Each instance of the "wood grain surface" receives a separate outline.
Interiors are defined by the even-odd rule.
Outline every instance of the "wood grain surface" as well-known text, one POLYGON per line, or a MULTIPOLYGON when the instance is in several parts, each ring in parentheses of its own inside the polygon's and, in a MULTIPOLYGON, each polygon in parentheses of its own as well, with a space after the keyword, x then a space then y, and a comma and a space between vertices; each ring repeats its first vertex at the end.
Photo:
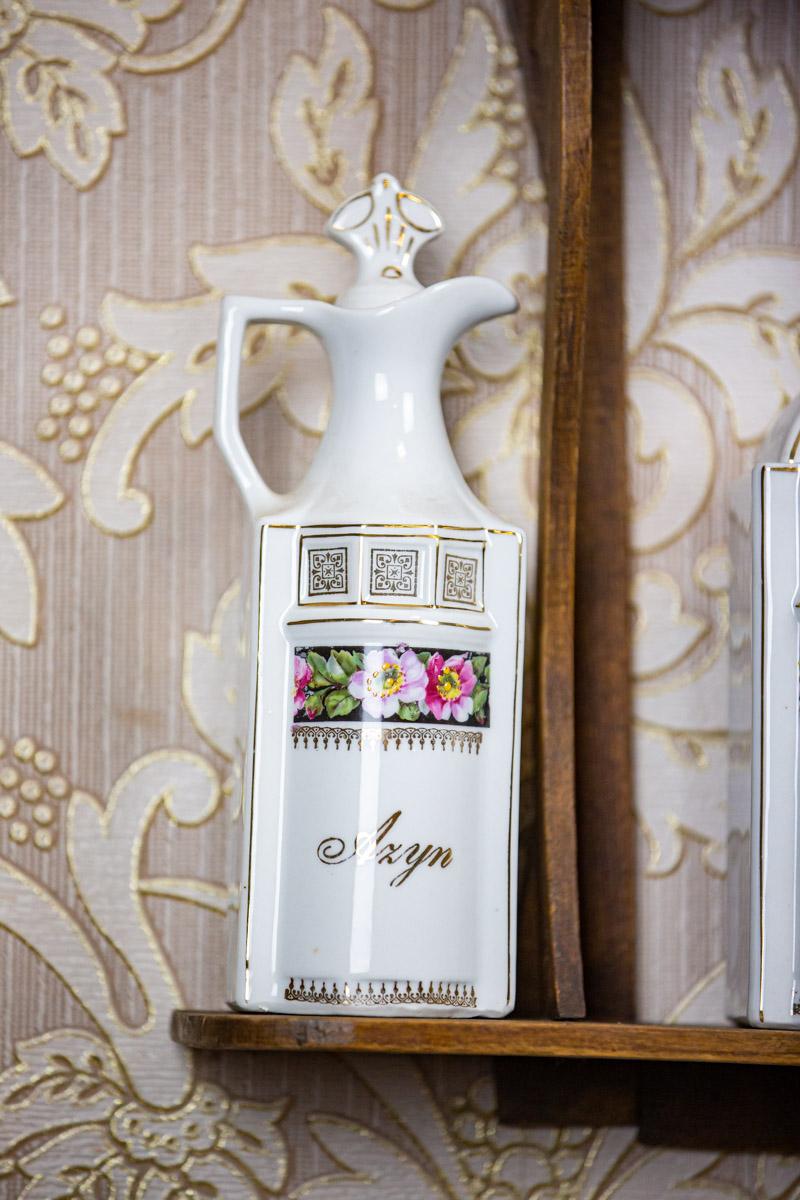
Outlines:
POLYGON ((515 13, 518 38, 528 86, 528 97, 541 146, 549 209, 549 230, 540 443, 537 584, 534 638, 536 705, 534 850, 521 856, 526 872, 521 876, 517 1012, 539 1016, 580 1017, 585 1014, 580 939, 575 801, 574 712, 574 582, 577 482, 584 345, 591 161, 591 72, 589 0, 541 0, 541 4, 519 3, 515 13))
POLYGON ((393 1053, 414 1053, 678 1061, 800 1065, 800 1038, 792 1031, 602 1023, 598 1022, 531 1021, 515 1019, 423 1019, 337 1015, 329 1017, 177 1010, 173 1015, 172 1032, 174 1039, 192 1048, 207 1050, 315 1050, 393 1053))
POLYGON ((635 1017, 636 841, 630 754, 631 720, 628 495, 626 444, 622 178, 622 103, 624 6, 621 0, 603 0, 592 8, 592 168, 586 333, 577 516, 575 593, 576 725, 576 786, 581 936, 587 1013, 592 1019, 630 1021, 635 1017))

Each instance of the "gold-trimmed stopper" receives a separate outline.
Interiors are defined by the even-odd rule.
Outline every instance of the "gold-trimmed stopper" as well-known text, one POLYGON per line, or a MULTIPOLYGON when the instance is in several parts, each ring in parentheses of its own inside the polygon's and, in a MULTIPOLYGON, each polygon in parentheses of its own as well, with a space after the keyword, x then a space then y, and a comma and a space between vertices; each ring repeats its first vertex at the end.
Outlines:
POLYGON ((444 226, 439 215, 427 201, 404 188, 389 173, 378 173, 367 189, 350 197, 337 208, 326 225, 328 235, 351 251, 357 260, 358 270, 356 281, 340 299, 338 304, 356 307, 378 306, 421 288, 414 271, 414 260, 421 247, 441 233, 444 226))

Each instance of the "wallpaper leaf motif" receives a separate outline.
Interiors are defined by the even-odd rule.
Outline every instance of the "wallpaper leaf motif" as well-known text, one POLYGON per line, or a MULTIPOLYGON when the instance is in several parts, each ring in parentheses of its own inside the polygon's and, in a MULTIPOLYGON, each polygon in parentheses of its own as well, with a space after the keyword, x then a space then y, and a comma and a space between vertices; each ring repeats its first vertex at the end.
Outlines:
POLYGON ((240 733, 240 704, 244 663, 244 647, 242 642, 241 585, 237 578, 226 590, 217 604, 210 634, 206 636, 191 630, 185 636, 182 687, 183 701, 200 736, 224 758, 232 760, 237 752, 237 738, 240 733))
POLYGON ((517 1130, 498 1124, 492 1087, 484 1080, 475 1081, 464 1097, 455 1098, 449 1114, 431 1107, 430 1094, 412 1062, 394 1059, 371 1062, 365 1074, 366 1057, 352 1059, 351 1069, 366 1084, 374 1099, 411 1143, 408 1151, 368 1127, 331 1114, 314 1114, 307 1120, 315 1141, 322 1145, 340 1170, 302 1184, 292 1195, 295 1200, 322 1200, 323 1195, 349 1200, 353 1195, 376 1196, 396 1195, 453 1200, 566 1200, 631 1200, 670 1193, 673 1188, 689 1198, 725 1193, 725 1184, 709 1174, 720 1160, 715 1153, 649 1150, 636 1144, 634 1129, 545 1129, 517 1130), (396 1110, 387 1097, 399 1091, 419 1096, 419 1105, 396 1110), (426 1120, 435 1132, 426 1132, 426 1120))
POLYGON ((519 311, 512 322, 493 321, 477 326, 464 337, 460 344, 461 353, 469 370, 491 381, 508 380, 516 374, 527 357, 541 358, 541 325, 544 315, 544 299, 547 252, 547 228, 543 221, 534 217, 525 228, 496 242, 477 264, 478 272, 502 281, 514 290, 520 305, 519 311))
POLYGON ((124 1075, 110 1047, 93 1033, 79 1029, 58 1030, 58 1037, 47 1034, 18 1043, 16 1047, 16 1064, 0 1075, 0 1103, 3 1107, 0 1122, 0 1152, 6 1154, 36 1131, 107 1120, 127 1092, 124 1075))
POLYGON ((379 114, 379 102, 372 97, 373 73, 371 49, 357 23, 342 11, 329 5, 322 10, 324 29, 322 46, 316 63, 300 53, 291 56, 278 83, 272 105, 270 127, 275 153, 302 193, 325 212, 333 211, 347 196, 365 186, 370 175, 373 141, 379 114))
MULTIPOLYGON (((530 403, 531 394, 539 395, 542 369, 535 359, 526 361, 509 382, 495 386, 490 397, 479 399, 453 427, 452 437, 455 452, 464 475, 481 499, 491 510, 512 513, 517 518, 532 524, 536 514, 535 480, 538 461, 536 438, 538 415, 530 403)), ((535 561, 529 565, 534 570, 535 561)), ((536 546, 529 543, 529 550, 536 546)))
POLYGON ((730 419, 734 440, 741 446, 755 445, 763 438, 780 408, 800 391, 800 350, 797 339, 800 304, 796 290, 800 269, 800 252, 776 247, 753 248, 746 254, 737 251, 700 268, 686 280, 657 336, 657 343, 677 350, 709 373, 720 392, 730 419))
POLYGON ((437 0, 374 0, 381 6, 392 10, 409 12, 413 10, 419 10, 437 2, 437 0))
POLYGON ((632 448, 638 463, 647 466, 653 479, 650 490, 641 502, 633 505, 631 516, 631 540, 636 552, 654 551, 669 545, 689 529, 707 504, 713 486, 716 451, 713 429, 706 412, 693 391, 673 374, 656 368, 635 364, 628 371, 627 392, 632 414, 632 448))
MULTIPOLYGON (((692 652, 653 678, 637 678, 635 691, 636 777, 640 792, 637 806, 649 849, 649 873, 664 875, 677 870, 686 852, 686 840, 700 842, 703 862, 710 873, 719 876, 725 871, 725 812, 723 803, 708 804, 710 781, 727 773, 727 643, 729 628, 728 595, 715 578, 707 579, 702 570, 708 552, 704 552, 695 565, 697 589, 709 597, 712 615, 705 635, 698 640, 692 652)), ((644 611, 648 629, 634 646, 637 656, 663 637, 668 638, 676 618, 674 611, 663 616, 648 607, 644 611)))
POLYGON ((153 752, 131 765, 115 784, 105 808, 87 794, 76 790, 69 800, 67 850, 70 874, 93 925, 111 939, 136 982, 146 1006, 146 1019, 140 1027, 131 1027, 121 1017, 111 995, 104 967, 74 914, 39 887, 35 878, 5 859, 0 859, 0 894, 3 900, 0 921, 13 935, 35 949, 111 1043, 133 1085, 144 1097, 157 1084, 159 1104, 179 1103, 190 1087, 191 1077, 180 1051, 169 1046, 168 1029, 170 1010, 181 998, 174 976, 154 938, 138 892, 139 860, 144 837, 161 806, 179 824, 196 824, 208 818, 219 800, 219 785, 214 771, 198 756, 178 751, 153 752))
MULTIPOLYGON (((195 247, 191 257, 194 272, 208 290, 204 296, 171 302, 144 303, 112 292, 104 300, 102 321, 119 341, 146 351, 156 360, 124 390, 104 419, 87 454, 81 485, 84 508, 92 522, 106 533, 127 537, 142 532, 153 518, 152 500, 131 482, 140 453, 159 424, 177 410, 184 443, 193 448, 211 433, 219 304, 223 291, 288 297, 312 293, 335 294, 344 286, 348 268, 346 252, 326 238, 301 235, 276 235, 228 247, 195 247)), ((318 436, 328 416, 328 367, 318 340, 287 326, 252 327, 245 342, 240 404, 243 414, 274 398, 290 421, 309 436, 318 436)))
POLYGON ((164 20, 183 6, 183 0, 104 0, 89 7, 81 0, 20 0, 22 7, 39 16, 69 21, 112 37, 129 51, 139 50, 149 36, 148 22, 164 20))
POLYGON ((256 1136, 251 1131, 251 1106, 232 1103, 224 1091, 213 1084, 199 1084, 186 1105, 169 1113, 157 1113, 135 1101, 117 1106, 108 1122, 91 1124, 85 1121, 51 1138, 16 1160, 21 1176, 30 1180, 20 1194, 22 1200, 52 1200, 56 1197, 83 1196, 108 1196, 112 1200, 124 1200, 134 1194, 139 1200, 167 1200, 171 1197, 229 1197, 233 1200, 262 1200, 265 1192, 278 1193, 287 1174, 283 1138, 275 1126, 285 1110, 285 1103, 261 1108, 256 1136))
POLYGON ((695 14, 707 6, 711 0, 638 0, 639 4, 646 9, 661 16, 683 16, 695 14))
POLYGON ((114 785, 106 805, 77 790, 69 798, 67 854, 71 878, 89 921, 115 949, 135 981, 145 1005, 146 1019, 136 1027, 120 1017, 107 977, 107 966, 81 925, 79 917, 33 876, 7 859, 0 859, 0 920, 5 928, 45 962, 82 1008, 95 1030, 57 1029, 17 1045, 16 1063, 0 1075, 0 1148, 27 1183, 21 1194, 27 1200, 48 1200, 63 1194, 138 1196, 154 1200, 182 1194, 258 1197, 282 1187, 288 1169, 285 1143, 277 1126, 287 1108, 284 1101, 258 1105, 236 1102, 218 1085, 194 1082, 191 1055, 168 1039, 170 1012, 181 1000, 179 986, 153 931, 141 896, 139 872, 143 843, 158 812, 179 826, 197 826, 213 817, 221 794, 216 774, 203 758, 177 749, 151 753, 133 763, 114 785))
POLYGON ((460 1194, 467 1179, 458 1154, 458 1145, 445 1113, 437 1102, 417 1063, 407 1058, 391 1060, 365 1054, 353 1060, 350 1068, 375 1100, 401 1129, 414 1148, 417 1156, 426 1166, 427 1173, 445 1194, 456 1196, 460 1194), (392 1091, 386 1086, 393 1080, 402 1081, 409 1093, 414 1095, 415 1103, 398 1112, 391 1101, 392 1091))
POLYGON ((499 76, 497 67, 516 67, 517 57, 511 45, 498 49, 496 31, 480 8, 466 9, 461 35, 406 173, 407 183, 446 216, 444 231, 437 243, 437 253, 448 274, 457 272, 471 242, 503 214, 516 200, 515 180, 520 165, 504 150, 521 145, 522 133, 517 127, 512 133, 505 129, 511 108, 511 127, 524 117, 524 109, 515 95, 513 79, 499 76), (470 237, 463 239, 463 229, 470 229, 470 237))
POLYGON ((444 1190, 425 1172, 424 1167, 403 1151, 394 1143, 364 1126, 331 1114, 314 1114, 308 1118, 308 1127, 313 1138, 335 1162, 346 1168, 346 1172, 324 1176, 305 1183, 292 1194, 298 1200, 352 1200, 354 1184, 361 1195, 383 1196, 394 1194, 399 1196, 452 1197, 453 1193, 444 1190))
POLYGON ((797 161, 800 122, 794 90, 784 69, 757 70, 750 56, 747 25, 736 24, 716 39, 701 61, 692 126, 698 155, 699 181, 691 232, 680 253, 673 246, 671 206, 666 174, 634 90, 626 90, 626 284, 629 361, 627 393, 631 416, 629 451, 634 489, 630 539, 635 553, 650 556, 634 583, 638 619, 634 645, 637 806, 648 849, 650 874, 670 874, 684 861, 687 839, 701 844, 705 867, 716 876, 724 870, 724 806, 707 803, 708 781, 726 768, 728 602, 724 591, 705 573, 717 550, 712 546, 692 551, 696 563, 690 587, 711 613, 710 620, 693 611, 696 600, 683 593, 665 553, 696 531, 701 517, 725 498, 716 494, 720 438, 727 433, 734 447, 750 447, 762 438, 775 414, 800 387, 800 350, 797 339, 800 252, 790 247, 752 246, 706 256, 724 234, 746 223, 780 193, 797 161), (683 652, 664 657, 664 648, 683 645, 683 652), (655 569, 661 586, 645 585, 655 569), (687 641, 689 626, 702 633, 687 641))
POLYGON ((698 615, 684 611, 681 591, 673 576, 665 571, 648 569, 637 572, 633 580, 631 599, 634 611, 633 639, 636 644, 637 679, 641 681, 654 678, 673 668, 685 659, 709 631, 709 622, 698 615), (648 635, 652 621, 657 625, 659 633, 657 638, 648 635))
POLYGON ((626 156, 625 163, 625 229, 636 229, 636 236, 628 239, 626 246, 626 333, 629 352, 636 355, 651 331, 665 303, 671 247, 670 211, 662 169, 653 140, 634 90, 628 84, 623 93, 626 156))
MULTIPOLYGON (((120 0, 101 0, 88 10, 83 0, 8 0, 0 14, 0 80, 2 84, 2 121, 12 147, 21 158, 42 153, 76 189, 87 189, 98 181, 109 162, 112 138, 127 131, 121 97, 110 75, 121 61, 121 51, 137 51, 149 35, 148 22, 162 20, 183 6, 183 0, 136 0, 133 4, 120 0)), ((227 35, 245 0, 217 0, 226 19, 219 21, 214 38, 203 52, 207 53, 227 35)))
MULTIPOLYGON (((478 272, 504 282, 516 294, 521 308, 515 318, 507 322, 492 322, 469 333, 449 361, 462 369, 462 375, 475 399, 467 413, 453 424, 451 435, 458 462, 471 486, 492 511, 517 514, 527 520, 531 536, 535 536, 536 482, 538 475, 538 412, 531 399, 541 393, 543 348, 542 339, 547 241, 547 229, 544 221, 535 217, 525 229, 497 242, 477 264, 478 272), (482 396, 475 385, 479 378, 489 384, 482 396)), ((529 554, 532 569, 536 558, 532 541, 529 554)))
MULTIPOLYGON (((317 234, 275 235, 228 246, 195 246, 189 255, 194 274, 207 290, 201 297, 150 303, 110 292, 103 304, 102 322, 114 340, 148 354, 151 363, 113 402, 89 448, 80 484, 84 508, 90 520, 106 533, 127 537, 144 531, 153 516, 153 500, 132 483, 138 457, 159 424, 177 410, 185 444, 196 447, 211 431, 218 303, 224 291, 264 296, 313 296, 330 300, 342 290, 352 271, 346 251, 317 234)), ((416 148, 412 170, 418 181, 436 187, 435 156, 450 155, 452 177, 446 233, 434 249, 440 271, 453 269, 482 231, 495 224, 512 203, 524 203, 525 185, 516 180, 519 152, 532 149, 520 125, 525 111, 517 97, 516 56, 500 45, 496 30, 484 11, 467 9, 461 33, 430 118, 416 148)), ((494 333, 465 340, 460 369, 475 400, 496 418, 486 424, 483 457, 472 473, 485 500, 499 491, 506 514, 530 523, 532 511, 529 440, 518 436, 533 427, 541 358, 540 320, 547 231, 537 207, 525 236, 502 240, 484 254, 479 269, 510 282, 522 292, 524 308, 517 325, 509 318, 494 333), (499 373, 507 376, 516 400, 511 404, 491 385, 499 373), (488 354, 503 347, 488 370, 488 354)), ((328 366, 317 340, 291 327, 252 327, 245 345, 240 406, 245 413, 272 399, 288 422, 307 437, 318 438, 327 423, 329 384, 328 366)), ((271 114, 273 134, 297 119, 297 95, 290 95, 278 88, 271 114)), ((333 40, 325 54, 326 71, 335 75, 351 60, 356 42, 333 40)), ((341 157, 349 162, 360 145, 361 125, 345 123, 334 126, 349 148, 341 157)), ((355 28, 338 10, 327 9, 326 28, 352 40, 355 28)), ((283 164, 298 189, 307 188, 305 167, 288 157, 283 164)), ((466 424, 456 435, 457 448, 470 440, 466 424)), ((529 189, 533 205, 540 202, 539 186, 529 189)))
MULTIPOLYGON (((237 246, 210 247, 199 245, 192 248, 191 259, 195 273, 204 285, 214 290, 218 296, 242 287, 254 295, 282 294, 289 298, 333 300, 350 278, 351 267, 348 252, 326 237, 312 234, 273 236, 237 246), (279 292, 269 292, 269 287, 276 287, 279 292)), ((286 420, 301 432, 312 438, 320 435, 326 426, 329 412, 329 373, 326 357, 317 339, 297 328, 273 325, 252 330, 244 351, 245 367, 262 368, 265 362, 275 369, 278 382, 273 394, 286 420)), ((192 425, 200 439, 210 432, 213 410, 210 405, 193 415, 192 425)), ((269 383, 255 380, 251 374, 251 388, 260 382, 260 389, 247 412, 272 394, 269 383)), ((248 402, 246 392, 241 407, 248 402)))
POLYGON ((698 105, 691 125, 697 153, 697 191, 692 232, 684 248, 684 257, 699 253, 731 229, 745 221, 777 195, 796 166, 800 133, 796 96, 785 71, 779 67, 759 74, 755 69, 749 50, 747 23, 732 26, 709 50, 700 68, 698 80, 698 105))
POLYGON ((35 645, 38 635, 39 588, 35 566, 26 542, 17 527, 17 522, 43 519, 58 511, 65 499, 64 494, 42 466, 18 449, 0 441, 0 634, 13 642, 28 647, 35 645))
POLYGON ((37 20, 27 26, 24 35, 0 66, 4 82, 3 109, 7 133, 16 152, 23 158, 41 151, 78 188, 88 187, 100 176, 109 159, 111 137, 125 132, 125 123, 122 108, 116 89, 106 76, 114 65, 115 57, 97 43, 63 22, 37 20))

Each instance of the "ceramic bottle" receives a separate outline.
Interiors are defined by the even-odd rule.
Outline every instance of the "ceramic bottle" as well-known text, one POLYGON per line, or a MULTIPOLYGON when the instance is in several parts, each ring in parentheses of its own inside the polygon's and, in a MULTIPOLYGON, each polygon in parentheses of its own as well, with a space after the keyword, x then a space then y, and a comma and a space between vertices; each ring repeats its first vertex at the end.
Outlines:
POLYGON ((514 1002, 517 828, 524 607, 525 549, 523 534, 487 511, 467 486, 451 451, 440 406, 440 377, 450 347, 472 325, 515 311, 516 299, 499 281, 457 277, 423 288, 414 276, 414 256, 443 226, 434 209, 384 173, 333 213, 326 232, 354 253, 357 277, 336 303, 227 297, 222 304, 214 436, 243 495, 251 527, 243 634, 248 672, 243 693, 239 889, 231 914, 229 1003, 249 1011, 408 1016, 502 1016, 514 1002), (311 468, 293 494, 274 495, 257 471, 240 435, 237 390, 244 332, 250 322, 286 322, 318 335, 330 358, 334 395, 331 419, 311 468))
POLYGON ((732 1019, 758 1027, 800 1028, 800 783, 797 764, 800 757, 800 717, 798 713, 800 633, 800 397, 784 407, 758 451, 753 470, 732 485, 730 496, 729 542, 733 566, 730 591, 729 774, 727 893, 727 1012, 732 1019))

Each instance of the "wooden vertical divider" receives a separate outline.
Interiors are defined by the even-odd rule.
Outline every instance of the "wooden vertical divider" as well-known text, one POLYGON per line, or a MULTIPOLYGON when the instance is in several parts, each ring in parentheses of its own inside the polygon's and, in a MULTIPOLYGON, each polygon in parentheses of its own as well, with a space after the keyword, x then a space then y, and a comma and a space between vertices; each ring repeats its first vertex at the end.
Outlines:
POLYGON ((582 952, 588 1016, 594 1020, 631 1021, 635 1018, 635 833, 630 757, 630 706, 628 532, 625 390, 625 324, 623 266, 622 82, 624 5, 621 0, 597 0, 593 7, 592 131, 593 178, 591 200, 583 404, 578 485, 575 594, 576 716, 576 787, 582 952))
POLYGON ((533 846, 523 848, 520 884, 517 1014, 574 1018, 585 1015, 580 937, 575 796, 574 722, 574 579, 577 481, 584 346, 591 160, 591 73, 589 0, 520 0, 512 10, 532 114, 538 135, 548 199, 549 229, 540 443, 537 579, 534 639, 536 700, 533 846))
MULTIPOLYGON (((623 0, 596 0, 592 10, 591 130, 592 172, 587 216, 586 307, 574 300, 573 318, 584 330, 584 356, 578 394, 581 402, 578 475, 560 478, 575 487, 574 659, 575 843, 552 840, 552 869, 566 873, 577 898, 580 938, 580 965, 587 1013, 594 1020, 631 1021, 635 1011, 635 842, 629 746, 630 715, 625 407, 622 175, 622 94, 623 0), (572 870, 574 847, 578 866, 572 870)), ((523 1061, 497 1061, 497 1074, 501 1116, 519 1123, 548 1123, 553 1117, 552 1095, 563 1094, 565 1082, 590 1101, 594 1124, 631 1120, 637 1109, 637 1071, 601 1061, 590 1066, 557 1060, 536 1066, 537 1087, 530 1087, 523 1061)), ((553 904, 565 903, 563 887, 554 891, 544 875, 548 890, 551 946, 557 965, 564 962, 557 938, 563 934, 564 922, 552 921, 553 904)), ((540 792, 538 809, 544 823, 555 800, 563 804, 563 789, 555 796, 540 792)), ((559 471, 545 440, 548 423, 542 423, 542 470, 559 471)), ((563 991, 547 996, 554 1016, 580 1015, 558 1003, 563 991)), ((542 502, 539 537, 548 537, 552 508, 542 502)), ((549 729, 546 720, 540 729, 539 754, 549 729)), ((540 663, 547 670, 548 646, 542 644, 540 663)), ((525 936, 519 948, 523 957, 531 949, 525 936)), ((556 422, 562 399, 555 390, 556 422)), ((563 837, 563 808, 557 833, 563 837)), ((547 183, 553 195, 552 165, 547 183)), ((539 637, 549 636, 540 621, 539 637)), ((539 562, 548 569, 547 552, 539 562)), ((551 238, 560 232, 551 224, 551 238)))

